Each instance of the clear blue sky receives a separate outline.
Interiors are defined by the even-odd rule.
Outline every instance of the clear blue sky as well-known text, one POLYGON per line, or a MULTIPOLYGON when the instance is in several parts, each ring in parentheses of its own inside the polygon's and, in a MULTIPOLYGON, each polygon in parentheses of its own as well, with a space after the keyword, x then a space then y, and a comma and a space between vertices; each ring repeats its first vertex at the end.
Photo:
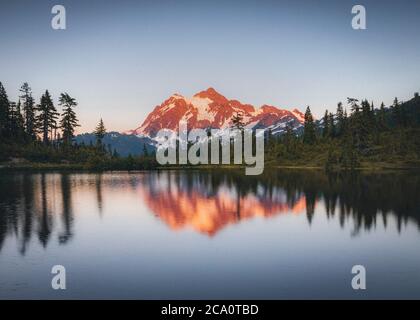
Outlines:
POLYGON ((82 126, 79 131, 91 131, 101 116, 109 129, 123 131, 137 127, 151 110, 174 92, 190 95, 211 86, 226 96, 258 106, 265 103, 290 109, 296 107, 302 110, 309 104, 317 117, 321 116, 326 108, 335 110, 337 101, 344 101, 348 96, 372 100, 378 105, 382 100, 389 105, 395 96, 407 101, 420 86, 420 1, 345 1, 291 1, 127 1, 85 1, 1 0, 0 7, 0 79, 7 88, 10 100, 16 100, 19 86, 26 80, 32 86, 37 102, 43 90, 49 89, 56 101, 60 92, 66 91, 79 101, 78 111, 82 126), (351 28, 351 9, 354 4, 364 4, 367 10, 367 30, 356 31, 351 28), (67 30, 56 31, 51 28, 51 9, 54 4, 63 4, 67 10, 67 30))

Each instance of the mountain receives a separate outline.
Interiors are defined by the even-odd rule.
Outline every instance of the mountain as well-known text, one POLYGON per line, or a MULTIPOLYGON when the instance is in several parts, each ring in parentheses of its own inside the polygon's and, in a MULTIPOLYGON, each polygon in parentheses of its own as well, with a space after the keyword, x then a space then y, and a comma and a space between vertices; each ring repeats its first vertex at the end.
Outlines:
POLYGON ((243 104, 237 100, 230 100, 225 97, 212 88, 196 93, 191 99, 178 94, 174 94, 153 110, 139 127, 133 130, 127 132, 127 134, 149 137, 154 138, 160 129, 165 129, 178 130, 180 120, 186 120, 189 129, 196 128, 200 128, 204 129, 211 128, 226 128, 231 126, 231 120, 232 116, 238 113, 242 114, 245 125, 249 128, 260 129, 260 128, 271 129, 273 134, 280 134, 284 132, 288 122, 294 130, 300 130, 304 121, 304 116, 299 110, 295 109, 292 111, 281 109, 274 106, 266 105, 256 108, 252 105, 248 104, 243 104))
MULTIPOLYGON (((103 144, 108 148, 109 145, 112 150, 116 150, 120 156, 137 155, 142 155, 144 150, 144 145, 146 145, 147 150, 149 153, 155 151, 154 142, 150 138, 144 137, 139 137, 135 135, 127 135, 116 132, 108 132, 105 136, 103 140, 103 144)), ((76 144, 83 144, 87 145, 96 143, 96 136, 92 133, 79 134, 75 139, 76 144)))

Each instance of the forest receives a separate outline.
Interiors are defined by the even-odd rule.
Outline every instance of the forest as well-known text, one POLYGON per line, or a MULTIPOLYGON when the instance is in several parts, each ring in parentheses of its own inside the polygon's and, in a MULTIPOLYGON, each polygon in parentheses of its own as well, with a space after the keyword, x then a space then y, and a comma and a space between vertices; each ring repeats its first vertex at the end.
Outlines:
MULTIPOLYGON (((306 110, 303 131, 286 124, 286 134, 273 136, 269 129, 266 134, 264 153, 265 167, 305 167, 322 168, 328 171, 340 170, 398 168, 420 168, 420 94, 415 93, 413 99, 406 101, 400 101, 396 98, 391 106, 387 106, 383 103, 377 108, 365 99, 348 98, 346 104, 339 102, 335 114, 326 110, 323 119, 315 120, 309 106, 306 110)), ((54 104, 50 93, 47 89, 36 104, 30 87, 27 82, 21 86, 18 102, 10 101, 4 87, 0 81, 0 163, 2 167, 33 168, 83 169, 102 170, 143 170, 159 168, 154 153, 145 148, 142 156, 120 156, 117 151, 102 142, 107 131, 102 118, 94 131, 95 143, 75 143, 75 130, 80 126, 76 111, 79 103, 67 93, 60 93, 59 100, 60 113, 54 104)), ((232 119, 233 127, 243 129, 241 114, 235 114, 232 119)))

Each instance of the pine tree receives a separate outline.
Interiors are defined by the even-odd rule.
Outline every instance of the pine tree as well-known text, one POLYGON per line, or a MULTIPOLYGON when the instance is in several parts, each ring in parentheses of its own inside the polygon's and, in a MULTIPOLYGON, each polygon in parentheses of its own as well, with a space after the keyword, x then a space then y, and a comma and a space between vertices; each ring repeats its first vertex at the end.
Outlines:
POLYGON ((363 120, 363 112, 360 111, 360 107, 357 99, 352 98, 348 98, 348 103, 352 112, 351 116, 349 118, 349 126, 348 130, 350 131, 351 135, 352 146, 353 146, 358 150, 362 150, 365 146, 365 138, 364 129, 365 131, 363 120))
POLYGON ((366 141, 367 137, 369 134, 374 132, 374 121, 371 106, 367 100, 363 100, 361 104, 362 106, 361 124, 360 129, 360 133, 362 136, 362 141, 366 141))
POLYGON ((0 136, 1 138, 10 136, 10 133, 8 129, 8 124, 10 115, 9 114, 9 107, 10 109, 8 97, 5 89, 1 82, 0 83, 0 136))
POLYGON ((36 140, 36 112, 35 103, 33 98, 31 89, 26 81, 19 90, 23 94, 19 97, 22 99, 23 106, 24 120, 25 132, 27 137, 30 142, 36 140))
POLYGON ((11 135, 14 139, 15 140, 19 142, 22 142, 25 133, 24 130, 24 121, 21 112, 21 104, 20 99, 17 104, 13 102, 10 103, 10 109, 9 128, 11 135))
POLYGON ((336 134, 339 136, 341 136, 343 132, 344 122, 344 112, 342 102, 339 102, 337 106, 337 110, 336 115, 337 119, 336 134))
POLYGON ((48 144, 50 140, 50 136, 53 140, 53 130, 57 127, 57 123, 58 113, 54 105, 51 97, 47 89, 45 93, 41 98, 40 103, 37 109, 39 111, 39 115, 36 117, 36 121, 37 127, 39 131, 42 135, 42 140, 44 144, 48 144))
POLYGON ((331 113, 330 112, 328 117, 329 127, 329 136, 333 138, 336 136, 336 126, 334 120, 334 115, 331 113))
POLYGON ((382 101, 380 108, 378 112, 377 121, 378 125, 378 129, 382 131, 387 129, 386 112, 384 103, 382 101))
POLYGON ((283 140, 286 147, 286 152, 287 152, 289 156, 293 156, 294 154, 295 141, 296 137, 293 131, 293 128, 290 123, 287 123, 286 126, 286 131, 283 137, 283 140))
POLYGON ((105 136, 106 132, 106 127, 105 129, 104 123, 102 119, 103 118, 101 118, 99 123, 96 128, 94 132, 96 138, 97 144, 98 145, 102 145, 102 141, 105 136))
POLYGON ((59 105, 63 106, 63 111, 60 122, 60 127, 62 131, 62 137, 64 145, 69 145, 72 143, 74 136, 75 128, 79 126, 77 117, 74 108, 78 105, 74 98, 70 97, 67 93, 62 93, 59 99, 59 105))
MULTIPOLYGON (((245 125, 243 119, 243 115, 240 113, 235 113, 237 114, 233 115, 231 120, 232 122, 232 128, 238 130, 242 133, 244 130, 245 125)), ((232 140, 230 146, 231 150, 230 152, 231 158, 234 157, 234 146, 232 142, 232 140)), ((242 157, 244 154, 244 139, 242 139, 241 144, 241 151, 242 157)))
POLYGON ((235 113, 237 114, 233 115, 231 120, 232 122, 232 127, 241 131, 243 131, 245 125, 243 121, 243 115, 240 113, 235 113))
POLYGON ((360 110, 358 103, 359 100, 354 98, 347 98, 349 106, 350 106, 350 111, 351 109, 352 114, 358 114, 360 110))
POLYGON ((330 135, 330 125, 328 109, 327 111, 326 109, 323 119, 324 128, 322 133, 324 138, 328 138, 330 135))
POLYGON ((401 109, 400 104, 397 97, 395 97, 392 107, 392 111, 393 121, 396 127, 400 126, 402 124, 401 121, 401 109))
POLYGON ((309 106, 308 106, 305 113, 304 120, 304 127, 303 142, 306 144, 311 144, 315 143, 316 137, 314 120, 309 106))

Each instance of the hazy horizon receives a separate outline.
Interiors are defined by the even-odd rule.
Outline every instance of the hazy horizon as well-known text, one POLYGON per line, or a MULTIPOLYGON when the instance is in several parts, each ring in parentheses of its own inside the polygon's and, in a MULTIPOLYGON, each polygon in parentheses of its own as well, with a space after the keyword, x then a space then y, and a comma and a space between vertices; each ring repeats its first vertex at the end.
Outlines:
POLYGON ((321 117, 326 109, 334 112, 338 101, 345 102, 347 97, 365 98, 379 106, 381 102, 390 105, 395 96, 402 100, 409 100, 420 87, 420 45, 419 38, 420 22, 417 16, 420 6, 420 2, 362 1, 367 11, 367 29, 356 31, 351 28, 351 7, 357 3, 350 1, 319 1, 318 5, 312 1, 233 1, 227 4, 221 1, 205 2, 180 1, 176 3, 164 1, 61 1, 67 12, 67 30, 55 30, 51 28, 51 9, 55 2, 18 0, 1 5, 0 19, 2 50, 0 54, 0 80, 6 88, 10 100, 16 101, 23 82, 28 82, 32 88, 37 104, 42 93, 47 89, 52 93, 56 107, 60 92, 67 92, 79 101, 77 111, 81 125, 77 132, 91 132, 102 116, 108 131, 125 131, 138 127, 152 110, 175 92, 188 97, 211 86, 228 98, 251 104, 257 107, 267 104, 290 110, 296 108, 302 111, 309 105, 316 117, 321 117))

